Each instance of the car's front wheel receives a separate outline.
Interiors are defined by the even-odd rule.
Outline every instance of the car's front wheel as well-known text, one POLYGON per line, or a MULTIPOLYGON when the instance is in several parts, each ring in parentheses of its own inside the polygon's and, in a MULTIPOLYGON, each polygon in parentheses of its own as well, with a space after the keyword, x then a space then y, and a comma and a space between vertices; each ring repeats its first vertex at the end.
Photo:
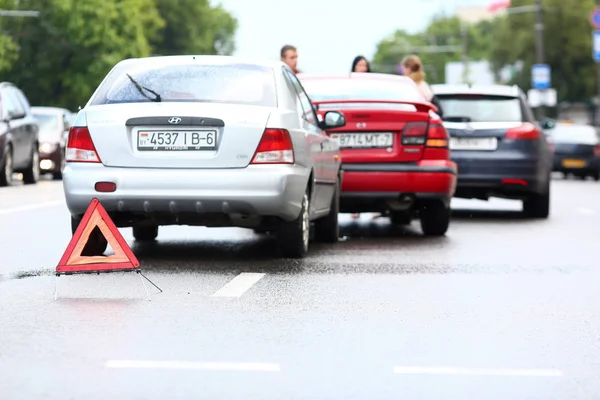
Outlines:
POLYGON ((441 200, 430 200, 423 203, 419 212, 421 226, 423 233, 427 236, 444 236, 449 227, 451 216, 450 206, 441 200))
MULTIPOLYGON (((84 247, 81 253, 82 256, 100 256, 104 254, 108 247, 108 243, 106 239, 98 227, 95 227, 90 234, 87 244, 84 247)), ((81 221, 81 218, 71 217, 71 222, 72 234, 75 233, 81 221)))
POLYGON ((153 241, 157 238, 159 229, 158 225, 143 225, 141 226, 135 226, 132 228, 134 237, 136 241, 144 242, 148 242, 153 241))
POLYGON ((12 179, 13 171, 13 166, 12 149, 10 146, 6 146, 4 153, 4 159, 2 163, 0 163, 0 187, 7 186, 11 186, 13 181, 12 179))
POLYGON ((305 193, 302 199, 302 204, 300 212, 297 218, 292 221, 281 221, 278 227, 277 235, 278 245, 279 249, 284 257, 295 258, 300 258, 305 257, 308 251, 310 234, 310 202, 308 193, 305 193))
POLYGON ((340 186, 338 181, 335 186, 335 187, 331 202, 330 211, 328 215, 315 221, 315 237, 317 241, 327 243, 335 243, 339 241, 339 224, 338 220, 340 200, 340 186))
POLYGON ((32 150, 31 162, 27 169, 23 173, 23 182, 26 184, 34 184, 38 182, 40 178, 41 171, 40 170, 40 160, 39 149, 35 145, 32 150))

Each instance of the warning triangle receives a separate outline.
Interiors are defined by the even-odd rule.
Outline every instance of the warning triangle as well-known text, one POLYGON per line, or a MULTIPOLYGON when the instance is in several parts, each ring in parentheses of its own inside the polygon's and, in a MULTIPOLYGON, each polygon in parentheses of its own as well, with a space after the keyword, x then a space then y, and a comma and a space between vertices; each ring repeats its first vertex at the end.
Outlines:
POLYGON ((112 220, 111 220, 106 211, 97 198, 94 198, 90 204, 71 240, 56 269, 57 274, 85 273, 108 272, 123 270, 132 270, 139 269, 140 263, 112 220), (114 250, 115 254, 110 256, 83 256, 81 255, 89 239, 91 233, 96 227, 101 231, 111 248, 114 250))

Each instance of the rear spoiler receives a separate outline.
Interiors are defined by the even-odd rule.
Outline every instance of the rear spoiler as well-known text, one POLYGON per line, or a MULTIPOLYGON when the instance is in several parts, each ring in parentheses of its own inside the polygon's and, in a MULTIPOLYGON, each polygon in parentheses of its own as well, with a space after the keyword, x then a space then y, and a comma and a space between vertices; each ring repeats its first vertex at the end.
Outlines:
POLYGON ((415 107, 418 112, 427 112, 432 111, 437 112, 439 111, 437 106, 431 103, 427 102, 414 102, 408 101, 386 100, 322 100, 320 101, 312 101, 312 103, 318 111, 319 105, 326 104, 390 104, 411 105, 415 107))

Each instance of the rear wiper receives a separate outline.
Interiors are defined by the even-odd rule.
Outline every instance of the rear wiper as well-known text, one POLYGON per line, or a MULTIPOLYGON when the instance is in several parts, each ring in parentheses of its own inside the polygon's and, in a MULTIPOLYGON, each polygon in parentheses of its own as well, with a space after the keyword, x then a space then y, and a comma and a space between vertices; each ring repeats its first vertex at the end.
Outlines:
POLYGON ((446 117, 442 118, 446 121, 451 122, 470 122, 473 120, 469 117, 463 116, 451 116, 450 117, 446 117))
POLYGON ((127 76, 134 85, 141 95, 150 100, 154 102, 161 102, 161 97, 159 94, 152 90, 141 85, 133 78, 128 74, 126 74, 127 76), (144 89, 145 90, 153 94, 156 97, 151 97, 144 93, 144 89))

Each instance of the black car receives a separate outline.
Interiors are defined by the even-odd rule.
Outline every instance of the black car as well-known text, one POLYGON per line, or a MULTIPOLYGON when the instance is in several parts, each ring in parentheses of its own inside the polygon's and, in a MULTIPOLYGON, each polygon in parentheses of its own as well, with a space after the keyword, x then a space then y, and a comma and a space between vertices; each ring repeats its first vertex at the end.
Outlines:
POLYGON ((35 184, 40 178, 39 159, 39 144, 38 137, 39 125, 31 113, 29 102, 24 94, 14 84, 7 82, 0 82, 0 116, 1 120, 0 135, 0 186, 8 186, 12 184, 12 173, 22 173, 24 184, 35 184))
POLYGON ((549 214, 551 173, 552 169, 552 153, 541 127, 535 120, 524 93, 516 86, 496 85, 431 85, 443 113, 444 124, 450 135, 451 159, 458 164, 458 179, 455 197, 486 200, 493 197, 523 200, 523 212, 529 217, 538 218, 547 218, 549 214))
POLYGON ((600 131, 596 128, 590 125, 576 124, 556 123, 552 128, 547 130, 554 147, 554 163, 553 170, 562 173, 567 177, 570 175, 583 179, 589 176, 596 181, 600 181, 600 131))

